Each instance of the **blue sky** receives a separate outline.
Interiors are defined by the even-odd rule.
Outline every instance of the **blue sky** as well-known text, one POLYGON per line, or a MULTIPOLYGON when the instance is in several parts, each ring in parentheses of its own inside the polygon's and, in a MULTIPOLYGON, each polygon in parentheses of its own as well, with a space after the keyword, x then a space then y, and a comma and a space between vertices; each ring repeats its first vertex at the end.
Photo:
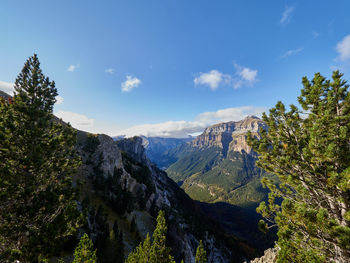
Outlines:
POLYGON ((339 68, 345 75, 345 79, 350 79, 350 2, 345 0, 330 1, 234 0, 183 0, 72 1, 6 1, 1 1, 0 32, 0 89, 11 92, 11 87, 25 60, 35 52, 39 57, 44 73, 56 82, 60 97, 55 107, 55 114, 80 129, 98 133, 135 135, 141 133, 150 136, 171 136, 182 137, 192 133, 200 132, 208 125, 223 121, 238 120, 247 115, 257 115, 273 106, 279 99, 288 104, 295 103, 300 91, 302 76, 312 77, 318 71, 329 78, 333 69, 339 68))

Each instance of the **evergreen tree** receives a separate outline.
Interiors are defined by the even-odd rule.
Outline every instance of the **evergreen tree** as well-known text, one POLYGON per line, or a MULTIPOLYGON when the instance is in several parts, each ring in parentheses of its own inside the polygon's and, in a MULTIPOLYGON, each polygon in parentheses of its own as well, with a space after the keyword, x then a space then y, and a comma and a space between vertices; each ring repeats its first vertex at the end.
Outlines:
POLYGON ((73 263, 97 263, 96 250, 93 250, 93 244, 86 233, 81 237, 81 238, 74 252, 74 258, 73 263))
POLYGON ((200 240, 200 242, 197 248, 195 260, 195 263, 207 263, 207 257, 202 240, 200 240))
POLYGON ((79 160, 75 154, 74 147, 76 139, 76 132, 68 125, 64 125, 58 121, 53 121, 52 107, 56 101, 57 91, 55 87, 55 83, 43 75, 37 55, 34 55, 27 60, 15 83, 15 94, 11 104, 0 99, 0 255, 0 260, 7 261, 18 260, 28 262, 37 261, 39 256, 43 258, 54 253, 66 239, 74 233, 78 220, 79 214, 76 208, 76 194, 72 187, 71 178, 76 172, 79 165, 79 160))
POLYGON ((149 259, 151 246, 151 242, 149 234, 147 234, 146 239, 142 242, 139 245, 134 251, 130 253, 126 261, 124 262, 129 263, 146 263, 150 262, 149 259))
POLYGON ((167 224, 166 225, 165 215, 164 211, 161 210, 158 215, 157 220, 157 225, 155 230, 153 234, 153 241, 150 253, 150 262, 155 263, 160 263, 173 262, 173 258, 170 254, 170 250, 171 249, 166 246, 167 224))
POLYGON ((263 119, 268 125, 268 131, 261 130, 261 139, 254 138, 250 135, 250 144, 259 155, 258 165, 267 171, 277 175, 280 181, 278 186, 273 182, 265 178, 262 183, 270 189, 268 203, 262 202, 257 210, 265 217, 266 221, 260 222, 260 226, 265 230, 277 224, 278 228, 278 262, 350 262, 350 256, 350 101, 349 85, 342 79, 343 75, 335 71, 330 82, 317 72, 311 82, 304 76, 302 93, 298 100, 302 107, 302 111, 292 104, 288 112, 282 102, 278 102, 275 108, 271 109, 269 115, 264 114, 263 119))
POLYGON ((164 211, 160 211, 157 218, 157 225, 155 230, 153 234, 153 241, 151 244, 151 240, 148 234, 145 240, 139 244, 139 245, 134 251, 130 253, 125 263, 175 263, 174 259, 170 254, 170 248, 166 247, 166 240, 167 228, 164 211))

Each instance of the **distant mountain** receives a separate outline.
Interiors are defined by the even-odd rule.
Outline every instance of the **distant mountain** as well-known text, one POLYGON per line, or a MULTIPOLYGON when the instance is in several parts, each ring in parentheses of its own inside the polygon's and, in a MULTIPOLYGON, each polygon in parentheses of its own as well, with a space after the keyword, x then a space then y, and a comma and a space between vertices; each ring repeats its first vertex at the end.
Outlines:
POLYGON ((177 161, 176 157, 172 154, 169 154, 169 151, 178 147, 179 146, 191 141, 195 138, 190 137, 188 138, 169 138, 153 137, 149 137, 141 136, 143 142, 143 146, 145 147, 148 158, 160 168, 165 169, 169 167, 173 163, 177 161))
POLYGON ((167 170, 168 175, 184 188, 187 193, 194 199, 206 202, 227 202, 234 205, 245 206, 255 205, 265 198, 267 192, 261 187, 260 178, 265 172, 255 166, 256 155, 247 144, 247 134, 250 130, 254 136, 259 136, 258 132, 260 128, 266 129, 265 123, 257 117, 251 116, 241 121, 235 122, 220 123, 206 128, 204 132, 191 142, 184 145, 172 151, 178 160, 170 166, 167 170))
POLYGON ((267 238, 261 235, 257 229, 257 222, 260 217, 255 211, 259 203, 267 198, 267 190, 263 188, 260 181, 263 176, 273 177, 255 165, 257 154, 247 145, 247 134, 249 130, 255 136, 259 137, 259 128, 267 129, 266 123, 254 116, 250 116, 240 121, 221 123, 206 128, 204 132, 192 141, 182 144, 175 148, 168 150, 168 156, 162 157, 171 160, 176 160, 166 171, 170 177, 181 186, 190 197, 201 202, 212 203, 212 205, 202 204, 203 209, 214 218, 226 226, 228 230, 252 242, 257 246, 266 246, 271 241, 271 237, 267 238), (246 232, 244 228, 250 228, 250 232, 246 232))

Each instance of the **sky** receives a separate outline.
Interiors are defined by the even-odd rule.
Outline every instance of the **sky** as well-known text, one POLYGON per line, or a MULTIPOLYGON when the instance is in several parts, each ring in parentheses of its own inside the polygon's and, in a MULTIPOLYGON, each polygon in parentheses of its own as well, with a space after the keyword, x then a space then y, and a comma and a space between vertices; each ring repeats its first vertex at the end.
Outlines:
POLYGON ((202 132, 204 128, 215 123, 240 120, 248 115, 260 115, 276 104, 280 100, 287 105, 296 104, 302 87, 301 79, 304 75, 311 79, 317 71, 329 78, 333 70, 338 69, 344 73, 344 78, 350 80, 350 0, 301 1, 273 0, 268 1, 254 0, 164 0, 86 1, 3 0, 0 7, 0 89, 9 93, 13 91, 13 84, 26 59, 34 53, 38 54, 44 74, 56 82, 59 95, 54 108, 54 114, 78 129, 95 133, 103 133, 113 136, 122 135, 131 136, 138 135, 170 137, 184 137, 202 132))

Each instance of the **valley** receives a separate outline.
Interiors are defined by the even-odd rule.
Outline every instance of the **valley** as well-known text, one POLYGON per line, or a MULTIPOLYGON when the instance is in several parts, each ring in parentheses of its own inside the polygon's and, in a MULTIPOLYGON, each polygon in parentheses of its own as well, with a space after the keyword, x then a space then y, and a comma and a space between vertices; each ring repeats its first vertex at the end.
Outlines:
POLYGON ((199 201, 202 208, 213 218, 224 226, 229 231, 253 244, 260 249, 264 249, 273 245, 274 233, 264 234, 259 231, 257 226, 260 216, 255 210, 261 201, 267 200, 268 190, 263 188, 260 182, 263 176, 276 180, 274 176, 255 166, 257 156, 247 144, 247 134, 249 130, 254 136, 259 137, 259 128, 266 129, 266 124, 255 116, 250 116, 240 121, 216 124, 205 129, 203 133, 195 138, 186 138, 185 141, 176 145, 172 143, 173 138, 162 138, 162 147, 169 139, 169 144, 163 148, 158 146, 158 141, 147 137, 146 151, 154 163, 164 165, 166 159, 168 164, 166 171, 169 177, 173 179, 192 199, 199 201))

